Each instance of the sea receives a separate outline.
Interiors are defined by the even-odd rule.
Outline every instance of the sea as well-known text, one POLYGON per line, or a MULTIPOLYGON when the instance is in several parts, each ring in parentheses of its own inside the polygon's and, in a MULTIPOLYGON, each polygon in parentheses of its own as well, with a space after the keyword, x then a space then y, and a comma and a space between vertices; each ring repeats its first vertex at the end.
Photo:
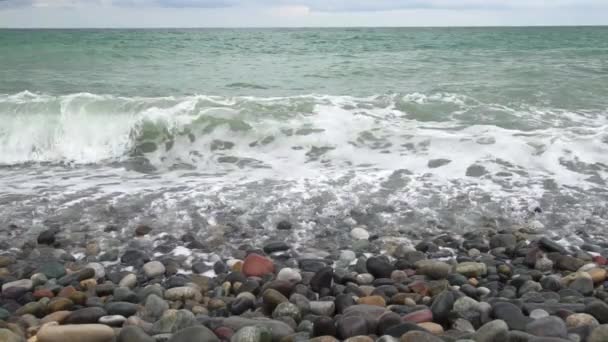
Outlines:
POLYGON ((457 235, 481 229, 529 228, 574 244, 585 236, 604 236, 608 225, 608 27, 514 27, 506 28, 166 29, 0 30, 0 239, 16 245, 34 239, 41 230, 56 229, 74 244, 96 240, 101 246, 127 244, 138 224, 151 226, 153 234, 178 239, 185 234, 204 240, 220 241, 218 249, 229 249, 245 243, 257 246, 276 237, 300 247, 340 248, 351 243, 349 233, 353 227, 365 227, 375 240, 390 237, 407 244, 430 234, 457 235), (292 228, 278 235, 277 224, 289 221, 292 228))

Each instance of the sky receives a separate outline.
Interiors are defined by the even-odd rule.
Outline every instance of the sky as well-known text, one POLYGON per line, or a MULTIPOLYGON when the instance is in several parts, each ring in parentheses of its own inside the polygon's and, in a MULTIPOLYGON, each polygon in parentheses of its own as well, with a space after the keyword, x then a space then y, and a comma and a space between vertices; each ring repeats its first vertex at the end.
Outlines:
POLYGON ((0 0, 0 27, 51 27, 55 28, 70 27, 223 27, 267 27, 416 26, 524 26, 547 25, 608 25, 608 0, 0 0))

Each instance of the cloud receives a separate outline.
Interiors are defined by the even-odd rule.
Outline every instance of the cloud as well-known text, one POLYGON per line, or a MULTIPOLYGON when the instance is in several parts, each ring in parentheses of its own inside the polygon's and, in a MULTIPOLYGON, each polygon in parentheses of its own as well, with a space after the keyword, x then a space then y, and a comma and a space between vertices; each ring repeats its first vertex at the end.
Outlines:
POLYGON ((412 9, 463 10, 492 10, 538 8, 586 8, 593 9, 601 8, 608 9, 608 1, 604 0, 0 0, 0 8, 31 7, 68 7, 103 6, 153 8, 228 8, 232 7, 303 8, 307 8, 312 11, 323 12, 349 12, 372 11, 386 11, 412 9))

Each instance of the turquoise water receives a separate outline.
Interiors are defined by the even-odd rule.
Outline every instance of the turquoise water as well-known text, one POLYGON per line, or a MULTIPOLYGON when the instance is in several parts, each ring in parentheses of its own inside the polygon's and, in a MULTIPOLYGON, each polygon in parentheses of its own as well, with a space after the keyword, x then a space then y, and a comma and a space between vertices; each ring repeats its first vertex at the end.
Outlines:
POLYGON ((334 236, 342 234, 340 227, 363 225, 385 234, 420 228, 462 230, 488 224, 494 226, 529 225, 563 231, 600 229, 608 220, 606 209, 608 172, 608 27, 537 28, 263 29, 156 30, 0 30, 0 197, 0 223, 18 222, 39 229, 50 216, 61 225, 95 230, 110 221, 127 226, 139 220, 157 220, 178 230, 204 229, 210 225, 235 222, 246 231, 254 225, 271 229, 275 221, 287 217, 302 223, 296 239, 305 239, 316 224, 334 229, 334 236))

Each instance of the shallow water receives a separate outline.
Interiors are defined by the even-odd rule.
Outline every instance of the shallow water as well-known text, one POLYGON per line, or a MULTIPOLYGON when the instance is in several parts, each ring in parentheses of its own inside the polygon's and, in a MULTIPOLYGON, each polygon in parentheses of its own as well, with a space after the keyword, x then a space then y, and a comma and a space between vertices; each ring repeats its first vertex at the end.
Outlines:
POLYGON ((149 223, 156 231, 178 235, 193 231, 203 239, 220 233, 228 243, 257 242, 263 237, 279 237, 306 246, 343 245, 352 226, 363 225, 378 235, 415 238, 421 234, 443 231, 457 233, 480 227, 533 226, 564 236, 578 232, 602 232, 608 221, 608 96, 608 29, 601 28, 462 29, 176 30, 165 31, 107 30, 0 31, 0 81, 0 226, 11 227, 1 233, 21 241, 48 227, 58 227, 74 241, 98 240, 109 244, 125 243, 137 224, 149 223), (293 231, 276 233, 275 224, 284 218, 294 223, 293 231), (119 233, 102 233, 108 224, 119 226, 119 233))

